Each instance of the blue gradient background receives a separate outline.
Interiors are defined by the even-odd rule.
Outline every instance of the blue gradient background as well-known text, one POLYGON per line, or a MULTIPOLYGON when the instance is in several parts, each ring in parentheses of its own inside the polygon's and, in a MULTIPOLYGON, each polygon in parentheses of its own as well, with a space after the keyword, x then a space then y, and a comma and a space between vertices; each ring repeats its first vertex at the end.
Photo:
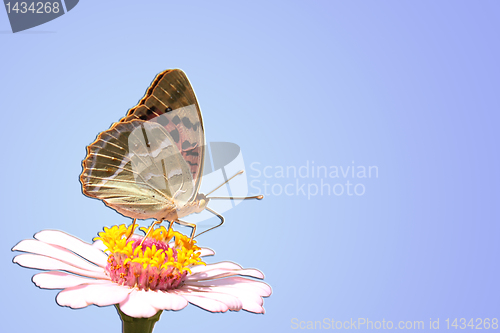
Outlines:
MULTIPOLYGON (((13 265, 11 247, 42 229, 61 229, 89 242, 103 226, 126 222, 118 213, 81 194, 79 178, 86 145, 139 101, 155 75, 166 68, 182 68, 191 80, 204 113, 207 141, 231 141, 241 146, 250 180, 267 181, 277 187, 296 182, 297 178, 266 178, 249 168, 254 161, 262 167, 315 165, 334 166, 378 166, 379 175, 370 179, 322 179, 329 183, 363 183, 367 191, 362 196, 334 195, 269 195, 261 202, 246 202, 224 214, 228 224, 199 238, 199 243, 217 250, 212 261, 230 260, 263 270, 274 294, 265 300, 266 315, 255 315, 247 312, 212 314, 191 305, 179 312, 164 312, 154 332, 207 331, 228 332, 271 332, 292 331, 292 317, 302 321, 358 319, 405 321, 423 320, 428 330, 429 320, 440 318, 441 330, 445 331, 445 318, 500 318, 499 255, 499 218, 500 4, 496 1, 294 1, 269 2, 195 1, 102 2, 82 0, 69 14, 25 32, 11 34, 6 12, 0 9, 0 109, 2 113, 2 179, 1 204, 3 227, 1 234, 2 330, 13 332, 120 332, 120 321, 113 307, 74 310, 60 307, 54 301, 57 291, 39 290, 30 280, 35 271, 13 265)), ((320 178, 297 179, 304 184, 320 183, 320 178)))

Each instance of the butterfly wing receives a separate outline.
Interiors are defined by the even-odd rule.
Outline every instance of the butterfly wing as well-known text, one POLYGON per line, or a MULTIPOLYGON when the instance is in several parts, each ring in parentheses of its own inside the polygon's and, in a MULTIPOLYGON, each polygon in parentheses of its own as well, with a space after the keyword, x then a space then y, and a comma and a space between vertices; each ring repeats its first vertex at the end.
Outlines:
POLYGON ((199 189, 203 172, 205 139, 201 112, 193 89, 186 75, 182 70, 176 69, 171 69, 158 74, 146 92, 145 96, 141 99, 137 105, 128 111, 127 116, 120 121, 124 122, 136 119, 155 121, 163 125, 171 136, 184 159, 189 166, 195 183, 195 196, 199 189))
POLYGON ((195 186, 189 166, 184 160, 167 129, 159 123, 148 121, 134 120, 130 121, 115 123, 110 129, 100 134, 95 142, 88 147, 88 154, 83 163, 84 169, 81 178, 84 193, 88 196, 103 200, 107 205, 124 215, 134 218, 143 219, 152 218, 161 219, 174 216, 176 211, 190 201, 195 191, 195 186))
POLYGON ((108 130, 101 133, 93 143, 87 147, 87 156, 83 163, 83 171, 80 178, 84 194, 102 200, 109 206, 126 216, 141 219, 153 218, 160 219, 165 218, 166 212, 174 212, 195 200, 200 186, 203 171, 205 139, 201 112, 193 90, 184 72, 174 68, 158 74, 144 96, 135 107, 129 110, 126 116, 108 130))

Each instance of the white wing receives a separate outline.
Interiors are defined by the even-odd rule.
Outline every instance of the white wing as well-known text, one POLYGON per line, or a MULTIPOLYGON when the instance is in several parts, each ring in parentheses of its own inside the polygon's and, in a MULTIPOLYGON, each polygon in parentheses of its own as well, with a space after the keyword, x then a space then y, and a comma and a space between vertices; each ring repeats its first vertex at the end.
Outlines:
POLYGON ((153 121, 134 120, 126 122, 116 123, 108 130, 100 134, 94 143, 89 146, 87 157, 83 162, 84 171, 81 176, 81 180, 84 194, 102 200, 109 206, 125 216, 141 219, 153 218, 161 219, 169 213, 180 209, 194 198, 195 184, 189 167, 180 153, 173 139, 163 126, 153 121))

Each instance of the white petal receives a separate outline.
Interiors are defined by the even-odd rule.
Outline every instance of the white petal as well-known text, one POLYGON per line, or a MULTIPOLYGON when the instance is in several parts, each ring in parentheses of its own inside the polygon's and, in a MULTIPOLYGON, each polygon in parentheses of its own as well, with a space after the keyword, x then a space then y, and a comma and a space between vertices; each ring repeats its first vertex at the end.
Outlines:
POLYGON ((215 251, 211 250, 213 249, 206 248, 202 248, 198 251, 200 252, 200 257, 215 255, 215 251))
POLYGON ((263 282, 237 276, 231 277, 214 280, 198 281, 192 281, 186 282, 186 286, 205 287, 231 287, 249 291, 253 292, 263 297, 267 297, 271 295, 272 291, 270 286, 263 282))
POLYGON ((212 299, 198 296, 194 295, 182 294, 183 297, 187 299, 187 301, 204 309, 213 312, 225 312, 229 309, 227 305, 219 301, 212 299))
POLYGON ((211 292, 229 294, 235 296, 239 298, 243 298, 247 299, 252 302, 256 303, 263 306, 263 298, 259 294, 254 291, 256 290, 249 289, 245 289, 242 287, 227 286, 223 285, 221 286, 212 286, 208 287, 200 286, 184 286, 179 290, 187 290, 201 292, 211 292))
POLYGON ((88 262, 77 255, 69 251, 62 247, 56 245, 52 245, 36 240, 23 240, 12 249, 18 251, 28 252, 53 258, 84 270, 99 272, 103 271, 103 268, 88 262))
POLYGON ((65 289, 58 294, 56 298, 57 303, 62 306, 67 306, 73 308, 82 308, 92 304, 100 306, 105 306, 119 303, 126 299, 128 295, 132 290, 130 288, 118 285, 110 281, 105 284, 92 284, 82 285, 65 289))
POLYGON ((105 267, 107 263, 107 256, 99 249, 75 237, 60 231, 52 230, 45 230, 35 234, 34 238, 46 243, 63 247, 96 264, 102 267, 105 267))
POLYGON ((145 292, 147 293, 152 306, 159 310, 178 310, 182 309, 188 305, 188 303, 186 299, 174 293, 169 292, 157 291, 150 291, 145 292))
POLYGON ((127 299, 123 300, 120 304, 120 309, 125 313, 130 316, 138 318, 145 317, 150 317, 160 310, 178 310, 182 309, 188 305, 188 303, 186 299, 174 293, 159 291, 154 291, 134 290, 127 299))
POLYGON ((37 274, 33 276, 32 280, 38 287, 48 289, 62 289, 66 288, 73 287, 83 284, 99 284, 108 283, 110 280, 98 280, 75 275, 63 272, 55 271, 50 272, 45 272, 37 274))
POLYGON ((229 276, 240 275, 249 276, 262 279, 264 275, 260 271, 253 269, 228 270, 226 269, 211 269, 213 270, 199 272, 197 273, 191 274, 186 277, 186 281, 198 281, 215 279, 229 276))
POLYGON ((61 270, 66 271, 87 277, 91 277, 101 279, 109 279, 105 274, 103 269, 101 269, 101 272, 94 272, 86 270, 81 269, 65 263, 56 259, 40 255, 28 254, 23 254, 16 256, 12 261, 22 266, 32 268, 46 270, 61 270))
POLYGON ((147 293, 147 292, 134 289, 128 296, 128 297, 121 301, 119 305, 122 312, 129 316, 136 318, 146 318, 154 316, 159 310, 152 305, 150 298, 154 298, 147 293))
POLYGON ((106 246, 104 244, 101 240, 97 240, 91 245, 94 247, 104 252, 106 250, 106 246))
POLYGON ((202 292, 209 293, 219 293, 231 295, 238 298, 242 305, 242 308, 245 310, 256 313, 264 313, 263 304, 263 299, 256 293, 251 290, 246 290, 232 286, 206 287, 201 287, 185 286, 180 289, 184 289, 202 292))
POLYGON ((213 292, 208 292, 188 290, 183 288, 176 290, 177 294, 183 292, 182 295, 183 297, 190 296, 196 296, 221 302, 226 305, 228 309, 234 311, 238 311, 242 309, 242 302, 235 296, 230 294, 213 292))
POLYGON ((221 262, 212 264, 202 265, 198 265, 192 268, 191 269, 192 273, 194 273, 216 269, 224 269, 228 270, 241 269, 243 268, 239 265, 235 263, 227 261, 223 262, 221 262))

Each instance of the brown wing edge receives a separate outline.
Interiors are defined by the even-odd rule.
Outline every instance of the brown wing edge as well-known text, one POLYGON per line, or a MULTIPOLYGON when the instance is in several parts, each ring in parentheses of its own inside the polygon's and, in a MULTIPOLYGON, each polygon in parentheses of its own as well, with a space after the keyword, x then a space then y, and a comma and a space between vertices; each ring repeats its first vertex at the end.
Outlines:
MULTIPOLYGON (((102 138, 103 135, 108 132, 115 129, 118 125, 122 125, 124 124, 120 122, 116 122, 112 124, 112 125, 109 129, 99 133, 94 141, 86 147, 86 156, 84 160, 82 162, 82 169, 83 167, 82 173, 81 173, 79 178, 82 185, 82 190, 83 194, 89 197, 99 199, 97 196, 93 195, 86 190, 85 185, 87 183, 84 178, 87 176, 85 174, 88 169, 87 165, 91 164, 92 156, 91 158, 90 153, 91 147, 98 143, 102 138)), ((131 121, 127 123, 131 123, 133 121, 131 121)), ((140 120, 136 120, 134 121, 138 121, 140 120)), ((104 200, 103 201, 106 203, 104 200)))
MULTIPOLYGON (((137 103, 137 105, 128 110, 126 116, 119 120, 119 122, 123 122, 127 120, 127 118, 128 118, 133 115, 136 108, 144 104, 147 99, 147 98, 151 96, 154 89, 163 78, 166 75, 172 72, 172 71, 176 71, 179 69, 168 69, 156 75, 156 76, 146 91, 146 93, 142 99, 137 103)), ((138 119, 140 118, 135 118, 138 119)))

